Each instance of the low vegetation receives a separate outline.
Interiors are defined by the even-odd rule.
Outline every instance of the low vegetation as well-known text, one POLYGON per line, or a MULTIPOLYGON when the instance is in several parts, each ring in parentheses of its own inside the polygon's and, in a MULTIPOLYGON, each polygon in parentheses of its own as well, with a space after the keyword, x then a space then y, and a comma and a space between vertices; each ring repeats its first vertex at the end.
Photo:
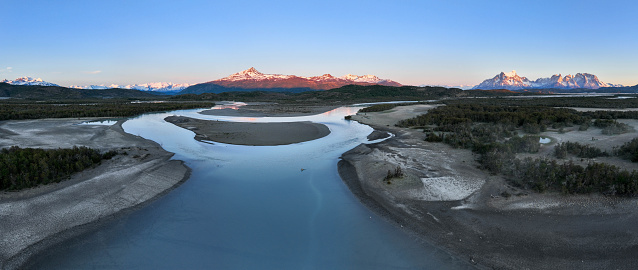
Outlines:
MULTIPOLYGON (((397 125, 404 127, 423 127, 426 133, 425 140, 432 142, 442 142, 458 148, 470 149, 479 155, 478 161, 482 168, 494 174, 502 174, 512 183, 522 188, 532 189, 541 192, 548 190, 571 194, 596 192, 606 194, 631 196, 638 195, 638 173, 626 171, 612 165, 592 162, 585 167, 566 161, 544 158, 516 158, 517 153, 534 153, 540 150, 539 136, 533 135, 552 128, 560 132, 565 127, 579 126, 579 130, 588 129, 590 124, 601 129, 608 134, 616 134, 628 131, 630 127, 615 120, 622 117, 633 118, 637 117, 632 113, 623 114, 596 112, 579 112, 570 109, 535 106, 508 106, 469 104, 455 104, 432 109, 426 114, 401 121, 397 125), (593 115, 603 119, 592 119, 593 115)), ((569 154, 583 158, 591 158, 610 155, 597 148, 577 143, 566 142, 555 146, 554 155, 562 160, 569 154)), ((617 155, 638 161, 638 138, 615 150, 617 155)))
POLYGON ((626 143, 619 147, 620 148, 615 149, 614 154, 624 159, 630 160, 633 162, 638 162, 638 138, 634 138, 634 139, 626 143))
POLYGON ((638 174, 636 171, 630 172, 621 169, 615 166, 603 163, 591 163, 585 167, 577 165, 570 161, 561 164, 555 160, 540 158, 535 159, 531 158, 514 159, 511 165, 503 173, 509 180, 518 185, 525 188, 530 188, 542 193, 547 190, 553 190, 568 194, 599 193, 610 195, 615 195, 634 196, 638 194, 638 174))
POLYGON ((598 148, 588 145, 581 144, 576 142, 564 142, 558 144, 554 146, 554 156, 557 158, 562 159, 566 158, 568 154, 570 154, 580 158, 594 158, 608 156, 610 155, 606 152, 598 148))
POLYGON ((404 174, 402 168, 399 166, 397 166, 394 171, 390 170, 388 170, 387 174, 384 179, 384 180, 387 184, 391 184, 391 180, 398 178, 404 177, 404 174))
POLYGON ((18 103, 14 101, 6 101, 0 104, 0 120, 13 120, 30 119, 53 118, 104 117, 128 117, 150 112, 156 112, 186 109, 205 108, 214 106, 213 102, 134 102, 126 100, 113 101, 95 100, 88 100, 84 103, 72 102, 47 102, 21 101, 18 103))
POLYGON ((85 147, 74 147, 71 149, 44 149, 22 148, 14 146, 0 150, 0 190, 18 190, 61 181, 67 178, 72 174, 94 166, 98 164, 103 160, 110 159, 117 154, 114 150, 105 153, 101 153, 97 150, 85 147))

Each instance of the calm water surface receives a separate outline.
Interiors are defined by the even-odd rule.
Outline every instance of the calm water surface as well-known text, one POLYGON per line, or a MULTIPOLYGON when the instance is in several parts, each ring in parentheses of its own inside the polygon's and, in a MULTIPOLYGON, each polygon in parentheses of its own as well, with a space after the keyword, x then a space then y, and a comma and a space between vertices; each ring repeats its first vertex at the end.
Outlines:
POLYGON ((191 110, 146 115, 127 121, 123 126, 126 131, 160 143, 166 150, 176 153, 173 159, 184 160, 193 171, 189 180, 165 196, 143 208, 104 225, 99 230, 71 240, 39 256, 36 268, 45 269, 333 269, 457 269, 468 267, 435 248, 419 243, 378 217, 358 202, 343 183, 337 172, 338 157, 344 152, 366 141, 366 136, 372 131, 370 127, 342 119, 346 115, 353 114, 361 107, 344 107, 319 115, 313 116, 276 118, 272 117, 252 118, 206 116, 191 110), (326 124, 330 129, 332 134, 318 140, 283 146, 241 146, 216 143, 211 145, 193 140, 194 133, 163 121, 168 115, 181 115, 208 120, 270 122, 311 121, 326 124))

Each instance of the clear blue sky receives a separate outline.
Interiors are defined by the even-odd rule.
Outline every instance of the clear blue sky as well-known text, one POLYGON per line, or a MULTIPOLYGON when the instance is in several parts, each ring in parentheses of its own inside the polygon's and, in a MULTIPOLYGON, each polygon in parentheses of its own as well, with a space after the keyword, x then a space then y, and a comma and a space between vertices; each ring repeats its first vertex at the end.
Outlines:
POLYGON ((264 73, 290 74, 309 76, 329 73, 336 76, 372 74, 407 84, 474 85, 503 71, 517 70, 518 74, 533 79, 559 73, 564 75, 585 72, 596 74, 603 82, 638 85, 638 1, 402 1, 126 1, 0 0, 0 79, 32 76, 63 85, 116 83, 123 84, 169 81, 176 83, 198 83, 220 78, 253 66, 264 73))

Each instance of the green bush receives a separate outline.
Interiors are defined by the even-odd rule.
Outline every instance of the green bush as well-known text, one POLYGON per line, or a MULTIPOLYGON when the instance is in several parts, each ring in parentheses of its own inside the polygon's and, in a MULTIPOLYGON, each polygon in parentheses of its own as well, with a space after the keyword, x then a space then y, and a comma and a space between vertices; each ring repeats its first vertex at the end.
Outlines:
POLYGON ((71 149, 45 149, 23 148, 14 146, 0 150, 0 190, 17 190, 60 181, 68 177, 73 173, 78 172, 98 164, 103 160, 112 158, 118 152, 112 151, 101 153, 97 150, 85 147, 74 147, 71 149))

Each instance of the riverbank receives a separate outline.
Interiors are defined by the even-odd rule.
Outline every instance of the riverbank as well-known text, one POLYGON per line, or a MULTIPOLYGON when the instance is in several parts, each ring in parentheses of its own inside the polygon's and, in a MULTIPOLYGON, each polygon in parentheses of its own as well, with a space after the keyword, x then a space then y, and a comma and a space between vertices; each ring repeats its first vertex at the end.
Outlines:
POLYGON ((306 121, 302 122, 280 122, 262 123, 234 122, 216 121, 196 119, 182 116, 168 116, 164 120, 178 126, 192 131, 196 134, 195 139, 204 142, 219 142, 229 144, 259 146, 267 146, 284 145, 303 142, 318 139, 326 136, 330 134, 329 128, 325 125, 306 121))
POLYGON ((115 150, 122 153, 96 167, 76 174, 66 181, 17 192, 0 192, 0 268, 5 269, 19 268, 28 264, 29 259, 40 251, 91 229, 103 222, 130 210, 140 207, 174 188, 187 179, 191 170, 180 161, 170 159, 174 154, 165 151, 156 143, 124 132, 121 126, 123 120, 112 126, 100 125, 81 125, 80 123, 93 119, 40 119, 41 120, 5 121, 0 123, 0 147, 18 146, 40 148, 66 148, 76 146, 86 146, 104 151, 115 150))
POLYGON ((423 113, 433 106, 425 105, 415 105, 396 108, 390 111, 355 115, 352 119, 382 130, 393 132, 396 136, 380 143, 372 145, 361 145, 343 155, 339 165, 339 174, 350 189, 365 205, 422 240, 429 242, 480 268, 515 269, 636 269, 638 264, 633 257, 638 253, 638 230, 634 225, 638 220, 638 200, 598 195, 565 196, 560 194, 540 194, 517 189, 509 185, 501 177, 490 175, 478 169, 475 158, 470 151, 455 149, 443 144, 424 142, 422 131, 393 127, 396 121, 423 113), (385 181, 388 170, 394 170, 399 165, 406 176, 385 181))

